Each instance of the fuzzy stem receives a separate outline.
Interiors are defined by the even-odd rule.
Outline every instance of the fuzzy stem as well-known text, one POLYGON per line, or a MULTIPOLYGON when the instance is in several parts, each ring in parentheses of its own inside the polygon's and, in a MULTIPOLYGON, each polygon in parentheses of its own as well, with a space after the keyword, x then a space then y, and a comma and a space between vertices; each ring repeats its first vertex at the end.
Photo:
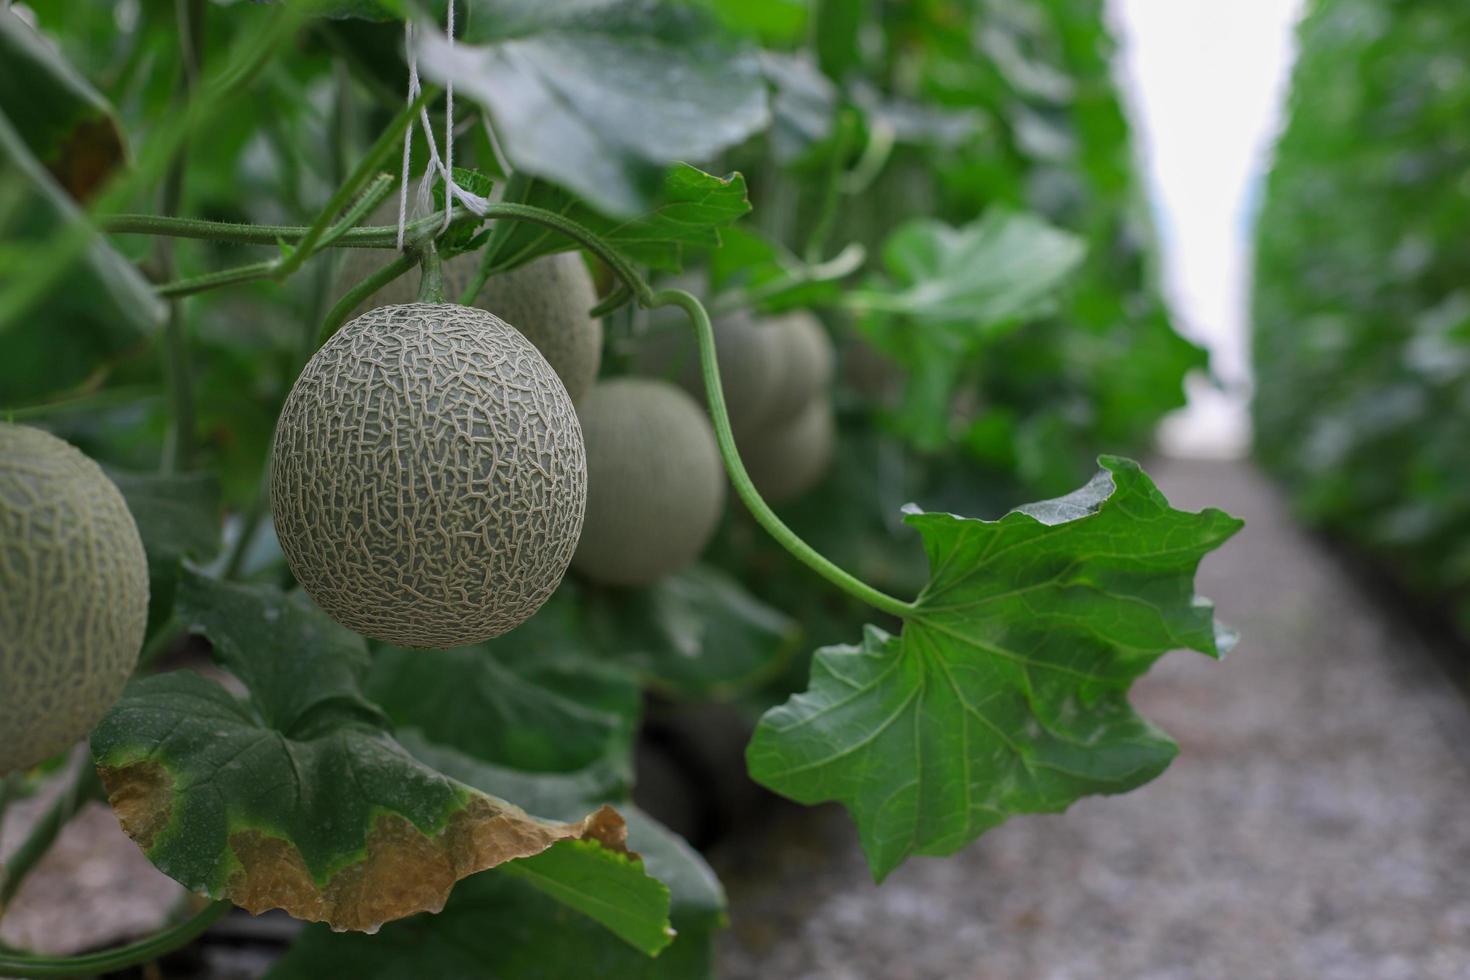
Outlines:
POLYGON ((738 495, 761 526, 790 553, 835 586, 857 599, 879 610, 901 618, 915 615, 915 606, 871 587, 828 560, 804 541, 780 519, 758 493, 740 458, 731 427, 719 375, 713 330, 707 312, 694 296, 682 290, 670 289, 653 294, 648 306, 677 306, 683 309, 692 321, 697 336, 703 381, 719 447, 727 471, 738 495))
POLYGON ((441 304, 445 302, 442 260, 431 242, 421 255, 421 280, 416 302, 427 304, 441 304))
POLYGON ((129 967, 150 962, 191 942, 227 913, 233 907, 227 902, 217 902, 208 905, 181 923, 136 943, 103 952, 72 957, 25 956, 0 954, 0 976, 24 978, 91 976, 119 971, 129 967))
POLYGON ((402 108, 360 160, 347 179, 341 183, 292 251, 277 266, 273 276, 279 281, 294 273, 318 248, 320 240, 327 234, 337 215, 345 209, 368 183, 376 177, 379 166, 387 160, 403 133, 423 106, 436 94, 438 90, 431 89, 423 91, 418 98, 402 108))
MULTIPOLYGON (((100 228, 108 233, 156 235, 248 245, 268 245, 299 242, 309 229, 305 225, 258 225, 141 214, 113 214, 98 218, 100 228)), ((340 234, 333 232, 317 243, 317 250, 328 247, 396 250, 396 225, 375 225, 345 228, 340 234)), ((442 213, 412 221, 407 227, 407 238, 420 239, 437 231, 442 224, 442 213)), ((457 206, 451 218, 454 223, 479 217, 457 206)))

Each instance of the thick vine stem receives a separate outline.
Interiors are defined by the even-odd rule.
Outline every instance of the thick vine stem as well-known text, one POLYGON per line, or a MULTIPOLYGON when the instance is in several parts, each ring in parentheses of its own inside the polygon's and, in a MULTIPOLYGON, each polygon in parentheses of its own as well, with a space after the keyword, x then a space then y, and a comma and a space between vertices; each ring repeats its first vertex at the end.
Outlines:
POLYGON ((150 962, 191 942, 227 913, 232 907, 229 902, 216 902, 208 905, 192 916, 172 927, 136 943, 103 952, 72 957, 23 956, 0 953, 0 976, 24 978, 89 976, 107 973, 150 962))
POLYGON ((834 564, 806 543, 780 519, 758 493, 740 458, 731 427, 722 389, 716 355, 714 334, 708 313, 696 297, 682 290, 672 289, 652 294, 647 305, 654 307, 675 305, 683 309, 691 319, 697 335, 702 375, 719 448, 732 483, 741 499, 760 525, 789 552, 832 584, 872 607, 900 618, 911 616, 917 611, 913 605, 875 589, 834 564))

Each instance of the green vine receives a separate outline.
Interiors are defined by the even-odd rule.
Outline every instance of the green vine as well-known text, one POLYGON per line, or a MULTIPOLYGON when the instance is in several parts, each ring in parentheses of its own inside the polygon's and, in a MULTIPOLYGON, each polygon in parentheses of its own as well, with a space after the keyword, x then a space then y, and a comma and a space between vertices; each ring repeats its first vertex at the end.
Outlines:
POLYGON ((233 908, 229 902, 217 902, 209 905, 182 922, 143 940, 113 950, 73 957, 55 957, 20 955, 0 953, 0 976, 20 978, 65 977, 88 976, 113 972, 153 961, 170 952, 188 944, 233 908))

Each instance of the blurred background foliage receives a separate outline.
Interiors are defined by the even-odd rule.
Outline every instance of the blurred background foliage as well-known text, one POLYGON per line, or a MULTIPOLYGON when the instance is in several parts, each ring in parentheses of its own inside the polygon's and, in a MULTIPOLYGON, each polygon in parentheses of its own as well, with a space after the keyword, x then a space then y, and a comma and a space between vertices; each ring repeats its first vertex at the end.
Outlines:
POLYGON ((1462 630, 1470 634, 1470 254, 1463 243, 1470 220, 1470 60, 1470 7, 1452 2, 1393 3, 1382 0, 1320 0, 1303 23, 1286 128, 1278 146, 1258 226, 1254 310, 1256 444, 1260 458, 1287 482, 1302 517, 1359 545, 1417 594, 1453 609, 1462 630))

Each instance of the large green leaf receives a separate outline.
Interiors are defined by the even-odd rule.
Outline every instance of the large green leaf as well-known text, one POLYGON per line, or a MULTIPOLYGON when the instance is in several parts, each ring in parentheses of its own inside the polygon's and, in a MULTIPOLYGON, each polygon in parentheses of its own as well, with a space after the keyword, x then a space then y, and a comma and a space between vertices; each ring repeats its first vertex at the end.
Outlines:
MULTIPOLYGON (((682 162, 667 170, 661 189, 645 209, 631 218, 611 219, 554 184, 534 180, 524 203, 562 214, 591 230, 630 259, 654 269, 676 272, 683 268, 689 249, 710 250, 721 246, 721 231, 750 210, 745 181, 739 173, 719 178, 682 162)), ((501 244, 495 258, 496 267, 511 268, 546 254, 576 247, 576 243, 559 233, 529 222, 519 222, 501 244)))
POLYGON ((322 977, 350 976, 358 980, 401 980, 406 977, 452 977, 461 980, 563 980, 586 977, 601 980, 704 980, 711 977, 711 945, 708 931, 684 937, 656 958, 650 958, 609 935, 606 930, 514 877, 493 872, 464 881, 441 913, 391 924, 374 937, 334 933, 321 926, 310 927, 268 974, 268 980, 315 980, 322 977))
POLYGON ((791 618, 753 597, 734 579, 711 566, 695 565, 642 590, 588 593, 583 600, 587 634, 593 646, 618 663, 633 668, 649 684, 687 697, 727 699, 752 688, 784 664, 798 641, 799 627, 791 618))
POLYGON ((421 71, 436 82, 454 82, 457 91, 489 109, 509 160, 521 171, 559 183, 608 215, 635 216, 654 199, 667 166, 676 161, 702 162, 764 127, 769 121, 764 85, 753 53, 728 41, 708 16, 686 5, 645 0, 580 0, 571 4, 527 3, 523 0, 481 0, 464 28, 465 43, 450 46, 442 36, 425 36, 418 46, 421 71))
POLYGON ((1104 456, 1097 478, 1067 497, 1025 506, 994 522, 911 510, 906 520, 923 538, 932 575, 897 637, 869 626, 861 644, 818 651, 809 689, 764 716, 748 749, 749 771, 759 782, 802 803, 840 800, 853 815, 874 877, 881 879, 911 854, 949 854, 1014 814, 1063 810, 1083 794, 1125 792, 1159 775, 1177 751, 1174 743, 1130 708, 1126 696, 1131 683, 1169 649, 1186 648, 1219 655, 1211 604, 1193 594, 1193 575, 1200 559, 1238 530, 1242 523, 1213 508, 1194 515, 1172 509, 1135 462, 1104 456))
POLYGON ((883 259, 893 283, 872 286, 862 294, 859 303, 870 309, 926 321, 963 322, 977 332, 1036 313, 1084 257, 1084 245, 1077 237, 1029 214, 994 208, 972 223, 956 229, 933 219, 918 219, 897 229, 884 244, 883 259))
POLYGON ((7 118, 19 137, 58 182, 75 200, 87 200, 126 158, 121 131, 109 103, 51 46, 9 9, 0 9, 0 63, 6 67, 0 74, 0 117, 7 118))
POLYGON ((430 740, 457 746, 484 761, 536 771, 571 771, 607 759, 627 760, 641 704, 640 691, 628 673, 591 659, 570 627, 558 614, 565 610, 563 603, 542 611, 522 628, 487 644, 427 655, 422 651, 380 648, 367 683, 368 694, 398 725, 418 727, 430 740), (458 711, 444 711, 445 704, 456 704, 458 711))
MULTIPOLYGON (((375 938, 335 933, 321 927, 310 928, 270 973, 271 980, 347 975, 369 979, 409 976, 502 977, 551 980, 579 976, 626 980, 700 980, 711 976, 711 933, 723 922, 725 898, 718 881, 703 860, 679 838, 637 810, 619 805, 628 818, 628 845, 641 855, 649 873, 668 884, 672 898, 671 919, 679 935, 655 960, 644 956, 583 916, 568 913, 568 903, 556 904, 535 889, 536 881, 505 869, 477 876, 461 884, 442 913, 390 925, 375 938)), ((552 816, 576 814, 599 802, 622 799, 621 778, 605 766, 568 774, 526 773, 486 764, 448 747, 428 743, 409 731, 402 739, 415 755, 434 768, 493 795, 517 798, 529 809, 552 816)))
POLYGON ((162 475, 109 470, 108 475, 120 490, 136 523, 145 548, 149 569, 149 635, 169 620, 174 608, 175 592, 184 557, 207 562, 216 555, 220 547, 221 527, 219 489, 217 481, 210 474, 162 475))
POLYGON ((258 912, 278 906, 301 918, 328 923, 337 928, 372 931, 386 921, 442 906, 456 880, 504 862, 541 853, 562 839, 591 839, 621 852, 627 828, 611 807, 566 824, 530 817, 521 808, 466 786, 418 761, 391 736, 384 716, 361 692, 369 658, 364 640, 333 623, 300 593, 286 594, 268 586, 229 585, 186 573, 177 597, 181 620, 211 640, 217 657, 249 692, 244 701, 215 681, 184 671, 136 680, 91 736, 93 755, 122 826, 159 868, 192 889, 258 912))
POLYGON ((109 470, 108 475, 121 491, 138 526, 140 535, 150 557, 176 559, 187 556, 207 561, 219 551, 221 532, 219 488, 216 478, 208 474, 166 475, 109 470))
POLYGON ((139 346, 163 320, 164 308, 135 268, 89 228, 76 205, 33 155, 12 125, 0 116, 0 332, 6 355, 0 362, 0 404, 15 406, 82 381, 94 370, 139 346), (76 262, 59 277, 52 268, 59 246, 87 240, 86 248, 76 251, 76 262))

